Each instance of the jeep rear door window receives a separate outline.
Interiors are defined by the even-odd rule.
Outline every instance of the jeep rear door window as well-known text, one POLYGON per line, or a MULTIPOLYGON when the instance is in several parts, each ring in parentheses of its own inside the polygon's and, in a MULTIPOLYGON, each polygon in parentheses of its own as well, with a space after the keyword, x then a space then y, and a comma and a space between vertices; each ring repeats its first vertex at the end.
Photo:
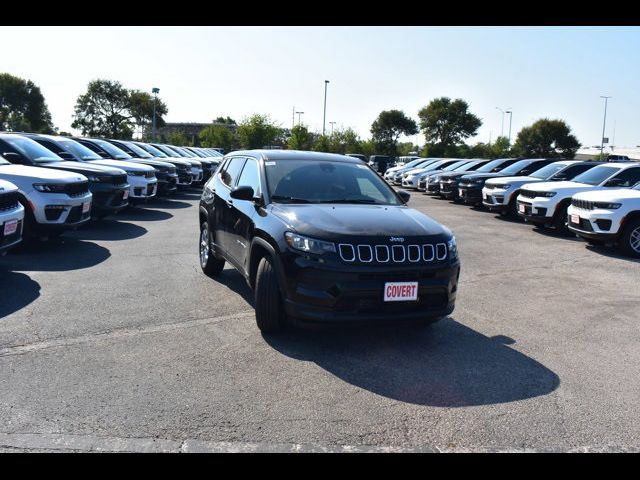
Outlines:
POLYGON ((552 163, 537 170, 533 171, 529 176, 540 179, 546 179, 550 177, 567 166, 563 164, 552 163))
POLYGON ((496 168, 503 167, 510 165, 516 161, 515 159, 506 161, 503 159, 497 159, 492 161, 491 161, 479 168, 476 172, 481 173, 492 173, 496 168))
POLYGON ((80 143, 73 140, 61 138, 57 140, 60 145, 66 150, 72 153, 76 157, 86 161, 89 160, 102 160, 102 157, 85 146, 80 143))
POLYGON ((271 196, 271 200, 277 203, 339 203, 400 205, 400 201, 391 188, 374 172, 367 166, 358 163, 331 161, 286 160, 272 161, 266 160, 265 167, 268 189, 271 196))
POLYGON ((625 182, 619 186, 623 187, 630 187, 636 184, 640 179, 640 168, 628 168, 616 176, 615 179, 625 182))
POLYGON ((226 185, 230 187, 234 186, 236 180, 241 171, 246 159, 243 157, 235 157, 230 160, 226 165, 220 174, 222 182, 226 185))

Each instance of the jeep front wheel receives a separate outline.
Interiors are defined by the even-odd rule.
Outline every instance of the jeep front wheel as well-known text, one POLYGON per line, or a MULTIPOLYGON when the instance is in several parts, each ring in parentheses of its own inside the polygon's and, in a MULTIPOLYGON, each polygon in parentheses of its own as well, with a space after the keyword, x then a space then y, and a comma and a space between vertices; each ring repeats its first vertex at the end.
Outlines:
POLYGON ((619 244, 620 248, 625 255, 636 258, 640 258, 640 220, 632 220, 625 228, 620 238, 619 244))
POLYGON ((211 248, 211 242, 209 228, 207 222, 203 222, 201 228, 199 250, 200 264, 202 269, 205 274, 211 277, 216 277, 222 272, 225 263, 224 259, 217 259, 211 248))
POLYGON ((260 261, 257 270, 255 285, 255 309, 257 326, 264 333, 281 331, 284 324, 284 314, 282 304, 282 299, 277 277, 275 270, 269 257, 263 257, 260 261))

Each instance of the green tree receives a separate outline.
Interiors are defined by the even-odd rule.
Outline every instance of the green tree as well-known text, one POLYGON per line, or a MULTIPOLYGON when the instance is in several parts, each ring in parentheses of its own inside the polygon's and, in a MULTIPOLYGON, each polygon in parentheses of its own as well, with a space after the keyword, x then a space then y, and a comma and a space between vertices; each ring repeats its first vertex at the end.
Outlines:
POLYGON ((318 135, 312 147, 312 151, 327 152, 331 153, 331 142, 329 136, 325 135, 318 135))
POLYGON ((291 129, 290 135, 288 139, 288 148, 294 150, 311 150, 313 143, 313 136, 304 125, 299 124, 295 126, 291 129))
POLYGON ((31 81, 20 78, 7 73, 0 73, 0 130, 23 131, 46 133, 54 133, 56 129, 53 125, 51 115, 40 89, 31 81))
POLYGON ((184 133, 180 131, 170 131, 166 136, 166 143, 176 146, 192 146, 192 143, 184 133))
POLYGON ((119 139, 131 139, 133 128, 129 111, 129 92, 120 82, 107 80, 94 80, 89 83, 86 93, 79 96, 76 102, 72 127, 81 130, 83 135, 114 138, 119 139))
POLYGON ((381 112, 371 126, 372 139, 376 142, 381 153, 397 156, 397 143, 400 135, 412 135, 418 133, 417 125, 415 121, 407 116, 401 110, 390 110, 381 112))
POLYGON ((231 119, 228 115, 226 118, 221 116, 219 116, 213 121, 216 123, 231 125, 235 125, 237 124, 235 120, 231 119))
MULTIPOLYGON (((377 146, 375 142, 373 140, 369 139, 370 140, 361 141, 359 147, 359 152, 357 153, 360 153, 368 157, 377 153, 377 146)), ((347 152, 350 153, 352 152, 347 152)))
POLYGON ((282 142, 282 130, 278 125, 274 124, 268 115, 254 114, 240 122, 237 128, 237 132, 239 143, 242 148, 251 149, 261 148, 272 145, 278 144, 282 142))
MULTIPOLYGON (((129 90, 129 104, 128 108, 131 119, 135 125, 143 131, 143 134, 152 127, 154 108, 154 97, 149 93, 138 90, 129 90)), ((157 98, 155 107, 156 117, 156 126, 161 128, 166 123, 162 117, 168 113, 167 105, 161 100, 157 98)))
POLYGON ((221 125, 210 125, 199 132, 199 136, 200 144, 205 147, 218 147, 223 148, 225 152, 231 151, 235 149, 237 141, 234 131, 228 127, 221 125))
POLYGON ((512 154, 509 145, 509 141, 507 137, 499 136, 493 144, 488 144, 480 142, 470 148, 470 155, 474 158, 484 158, 488 159, 505 158, 512 154))
POLYGON ((453 101, 447 97, 441 97, 431 101, 427 106, 421 109, 418 113, 420 120, 420 126, 425 136, 427 143, 441 146, 443 153, 449 147, 461 144, 468 137, 475 135, 482 122, 477 116, 470 112, 467 102, 461 99, 457 99, 453 101))
POLYGON ((408 156, 411 152, 415 152, 419 151, 419 147, 411 142, 402 142, 404 143, 399 143, 398 145, 397 152, 398 150, 398 155, 403 156, 408 156))
POLYGON ((520 156, 531 157, 560 157, 570 159, 574 157, 580 145, 576 137, 572 134, 569 126, 562 120, 552 120, 544 118, 537 121, 530 126, 524 128, 519 132, 515 143, 513 149, 516 154, 520 156))
POLYGON ((361 142, 357 133, 352 128, 347 128, 345 129, 335 130, 329 137, 329 150, 333 153, 345 154, 348 153, 360 153, 361 142))

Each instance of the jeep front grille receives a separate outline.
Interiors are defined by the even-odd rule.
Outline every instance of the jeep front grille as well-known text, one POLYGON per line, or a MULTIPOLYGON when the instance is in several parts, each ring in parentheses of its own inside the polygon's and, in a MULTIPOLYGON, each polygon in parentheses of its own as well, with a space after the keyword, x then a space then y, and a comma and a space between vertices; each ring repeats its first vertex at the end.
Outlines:
POLYGON ((361 244, 346 244, 342 243, 338 245, 339 256, 344 262, 368 264, 374 263, 379 264, 391 263, 400 264, 408 264, 427 263, 446 260, 448 253, 446 243, 426 244, 394 245, 376 244, 378 245, 361 244))
POLYGON ((571 202, 572 206, 582 209, 592 210, 596 208, 595 203, 595 202, 577 199, 573 198, 571 202))

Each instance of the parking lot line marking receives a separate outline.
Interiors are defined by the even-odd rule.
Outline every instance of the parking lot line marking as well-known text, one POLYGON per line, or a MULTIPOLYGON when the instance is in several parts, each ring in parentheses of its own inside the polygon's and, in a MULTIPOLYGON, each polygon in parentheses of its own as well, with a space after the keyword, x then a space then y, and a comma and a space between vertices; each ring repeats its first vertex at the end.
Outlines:
POLYGON ((66 337, 47 340, 31 343, 0 348, 0 357, 25 354, 45 349, 63 347, 96 341, 130 337, 142 334, 149 334, 179 329, 190 328, 204 325, 213 324, 236 319, 250 317, 254 315, 254 310, 216 317, 211 317, 168 324, 154 325, 143 327, 127 328, 117 329, 106 332, 99 332, 73 337, 66 337))
POLYGON ((61 451, 126 452, 211 453, 285 452, 314 453, 448 453, 529 453, 552 452, 587 453, 640 452, 640 447, 620 446, 614 445, 541 448, 517 447, 477 447, 401 446, 309 444, 290 444, 286 443, 209 441, 193 439, 175 440, 162 438, 114 437, 90 435, 81 435, 58 433, 0 433, 0 450, 61 451))

